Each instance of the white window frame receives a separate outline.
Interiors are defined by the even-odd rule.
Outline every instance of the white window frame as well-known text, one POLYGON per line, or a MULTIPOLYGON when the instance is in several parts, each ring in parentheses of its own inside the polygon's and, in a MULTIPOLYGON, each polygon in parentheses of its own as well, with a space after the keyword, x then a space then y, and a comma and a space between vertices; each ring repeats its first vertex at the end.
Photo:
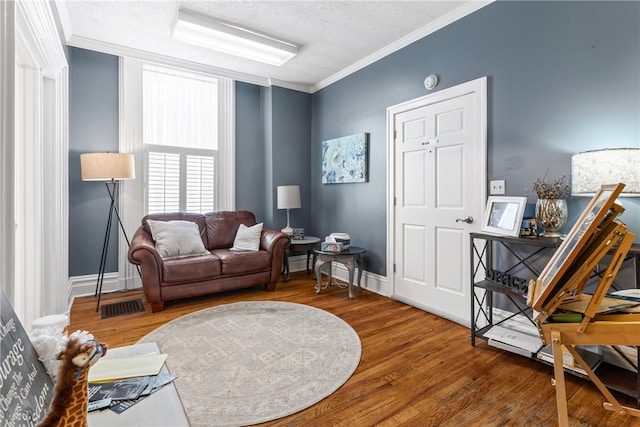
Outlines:
MULTIPOLYGON (((134 154, 136 174, 137 180, 121 181, 119 207, 119 212, 128 237, 132 238, 146 212, 145 181, 145 149, 142 139, 142 71, 143 61, 135 59, 121 57, 119 64, 119 116, 120 124, 119 151, 134 154)), ((235 210, 235 102, 234 81, 224 77, 216 76, 219 80, 218 94, 219 98, 219 128, 218 151, 216 162, 216 205, 217 210, 235 210)), ((125 239, 119 238, 119 289, 130 289, 142 286, 137 270, 127 259, 128 247, 125 239)), ((188 72, 203 72, 184 69, 188 72)))

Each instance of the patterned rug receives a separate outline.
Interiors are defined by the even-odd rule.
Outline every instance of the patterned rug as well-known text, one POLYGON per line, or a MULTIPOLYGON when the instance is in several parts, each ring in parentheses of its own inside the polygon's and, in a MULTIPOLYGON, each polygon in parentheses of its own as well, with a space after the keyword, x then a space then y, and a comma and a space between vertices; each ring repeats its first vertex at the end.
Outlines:
POLYGON ((284 302, 263 301, 234 303, 206 309, 178 318, 158 328, 142 338, 139 342, 157 342, 162 352, 169 354, 166 364, 171 373, 177 376, 175 384, 191 426, 228 426, 257 424, 289 415, 315 404, 335 391, 352 375, 360 362, 361 344, 358 335, 347 323, 331 313, 306 305, 284 302))

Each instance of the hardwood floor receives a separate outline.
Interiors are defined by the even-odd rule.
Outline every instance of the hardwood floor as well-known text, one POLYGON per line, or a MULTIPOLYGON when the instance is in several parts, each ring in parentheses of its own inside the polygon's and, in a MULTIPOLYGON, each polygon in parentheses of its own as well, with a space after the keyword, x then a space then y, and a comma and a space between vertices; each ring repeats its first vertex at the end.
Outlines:
MULTIPOLYGON (((555 392, 551 384, 552 368, 532 360, 490 347, 482 340, 477 340, 477 347, 471 347, 469 329, 418 309, 364 290, 352 300, 348 299, 346 290, 335 287, 324 289, 320 295, 314 293, 314 282, 304 272, 292 274, 289 282, 280 281, 275 292, 267 292, 260 287, 168 303, 164 311, 152 314, 140 290, 103 294, 102 304, 139 298, 145 301, 145 311, 101 320, 94 297, 77 298, 73 304, 70 316, 71 330, 86 329, 111 347, 133 344, 143 336, 159 326, 182 315, 211 306, 241 301, 270 300, 294 302, 313 306, 331 312, 349 323, 360 336, 362 344, 361 362, 353 376, 333 394, 311 407, 292 415, 263 425, 279 426, 557 426, 555 392)), ((640 426, 640 418, 619 415, 601 408, 604 398, 591 382, 567 374, 568 406, 571 426, 640 426)), ((635 408, 634 399, 616 394, 621 403, 635 408)))

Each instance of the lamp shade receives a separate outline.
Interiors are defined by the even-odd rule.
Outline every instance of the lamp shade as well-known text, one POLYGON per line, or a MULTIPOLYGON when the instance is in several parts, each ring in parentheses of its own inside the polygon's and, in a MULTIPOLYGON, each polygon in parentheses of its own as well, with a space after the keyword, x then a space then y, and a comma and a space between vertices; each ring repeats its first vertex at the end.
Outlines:
POLYGON ((133 154, 119 153, 86 153, 80 155, 82 181, 100 181, 123 180, 135 179, 135 175, 134 158, 133 154))
POLYGON ((300 190, 298 185, 291 185, 287 186, 277 186, 277 209, 290 209, 301 208, 300 190))
POLYGON ((589 196, 594 195, 601 185, 624 183, 625 186, 620 196, 640 196, 640 148, 618 148, 616 149, 606 149, 589 151, 576 154, 572 156, 571 165, 572 189, 572 195, 581 196, 579 195, 589 196))

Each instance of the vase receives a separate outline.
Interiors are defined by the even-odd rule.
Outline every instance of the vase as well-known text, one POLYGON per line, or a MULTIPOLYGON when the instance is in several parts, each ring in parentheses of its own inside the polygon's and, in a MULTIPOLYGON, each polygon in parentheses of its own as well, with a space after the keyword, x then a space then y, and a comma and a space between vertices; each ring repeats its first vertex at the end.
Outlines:
POLYGON ((537 220, 537 226, 542 229, 543 233, 541 235, 544 237, 560 237, 561 235, 559 231, 566 223, 568 215, 567 199, 538 199, 536 203, 535 212, 537 220))

